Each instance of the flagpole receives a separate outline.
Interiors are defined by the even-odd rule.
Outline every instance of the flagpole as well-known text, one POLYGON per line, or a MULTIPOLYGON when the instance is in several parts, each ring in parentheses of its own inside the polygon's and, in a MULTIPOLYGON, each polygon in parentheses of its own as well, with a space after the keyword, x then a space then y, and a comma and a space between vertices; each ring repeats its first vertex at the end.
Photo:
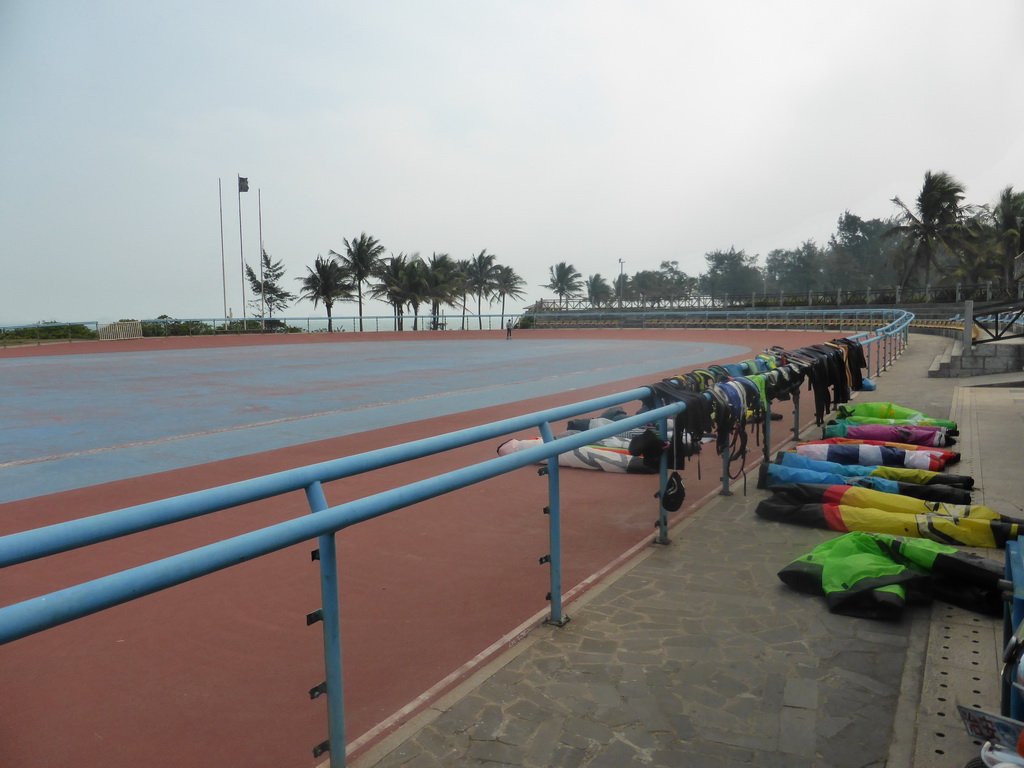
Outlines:
POLYGON ((226 279, 225 250, 224 243, 223 201, 222 200, 222 180, 218 177, 218 191, 220 218, 220 238, 221 248, 222 276, 223 310, 225 319, 227 316, 226 279))
POLYGON ((265 294, 264 271, 264 248, 262 230, 261 189, 258 187, 258 211, 259 233, 260 257, 260 282, 261 288, 260 299, 261 321, 261 325, 265 330, 265 294))
MULTIPOLYGON (((240 196, 242 191, 243 181, 242 177, 238 176, 238 206, 239 224, 240 246, 241 282, 242 298, 243 320, 243 330, 245 327, 246 312, 245 275, 245 269, 244 254, 242 232, 242 219, 240 201, 240 196)), ((245 181, 246 191, 248 190, 247 178, 245 181)))

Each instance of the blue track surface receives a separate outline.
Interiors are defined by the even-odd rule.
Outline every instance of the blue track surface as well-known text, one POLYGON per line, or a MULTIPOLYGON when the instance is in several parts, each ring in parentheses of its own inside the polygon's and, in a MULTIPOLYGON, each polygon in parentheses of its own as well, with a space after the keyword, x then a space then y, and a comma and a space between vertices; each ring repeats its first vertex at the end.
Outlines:
POLYGON ((0 361, 5 388, 0 414, 0 503, 266 451, 423 419, 561 393, 572 403, 572 390, 668 371, 689 370, 709 361, 747 353, 747 347, 658 341, 536 340, 489 340, 283 345, 5 359, 0 361))

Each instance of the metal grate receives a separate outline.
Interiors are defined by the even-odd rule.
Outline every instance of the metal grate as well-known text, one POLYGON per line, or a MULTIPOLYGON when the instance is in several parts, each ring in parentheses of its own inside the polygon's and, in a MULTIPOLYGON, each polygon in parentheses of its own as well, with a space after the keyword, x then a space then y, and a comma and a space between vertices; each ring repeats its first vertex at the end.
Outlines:
POLYGON ((981 744, 968 736, 956 709, 957 704, 998 713, 1000 704, 999 675, 999 661, 1001 654, 1002 621, 936 602, 933 609, 923 677, 920 708, 918 715, 914 765, 959 768, 971 759, 978 756, 981 744))

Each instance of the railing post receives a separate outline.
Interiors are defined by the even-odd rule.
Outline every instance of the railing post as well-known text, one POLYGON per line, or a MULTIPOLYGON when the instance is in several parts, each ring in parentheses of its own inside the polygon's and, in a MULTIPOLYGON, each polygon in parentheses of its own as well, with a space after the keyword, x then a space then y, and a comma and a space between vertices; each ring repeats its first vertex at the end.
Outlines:
POLYGON ((731 496, 729 468, 730 464, 730 450, 727 443, 723 450, 722 457, 723 457, 722 472, 722 488, 719 495, 726 496, 731 496))
MULTIPOLYGON (((667 523, 668 513, 664 506, 663 501, 668 482, 668 451, 663 451, 659 463, 659 515, 657 524, 658 534, 653 543, 666 545, 670 543, 667 533, 667 523)), ((659 436, 663 443, 668 440, 668 418, 661 418, 659 422, 659 436)), ((666 403, 659 401, 654 406, 659 407, 666 403)), ((679 457, 675 456, 675 464, 679 466, 679 457)), ((677 444, 683 444, 680 439, 677 444)))
MULTIPOLYGON (((544 622, 558 626, 563 626, 570 620, 562 613, 562 580, 560 518, 560 496, 558 455, 547 458, 547 470, 549 495, 547 512, 549 517, 549 553, 540 559, 540 564, 549 563, 550 585, 549 597, 551 605, 550 617, 544 622)), ((553 441, 554 437, 549 423, 545 421, 538 426, 545 443, 553 441)))
MULTIPOLYGON (((319 560, 321 591, 321 607, 318 615, 323 625, 325 680, 321 690, 316 688, 310 690, 310 698, 316 698, 322 692, 327 694, 328 724, 328 739, 313 748, 314 757, 319 757, 326 751, 330 751, 332 768, 343 768, 346 764, 346 746, 340 630, 340 616, 335 533, 318 536, 318 549, 313 555, 319 560)), ((304 489, 312 513, 324 511, 328 506, 320 481, 315 481, 304 489)), ((307 617, 308 624, 315 620, 315 613, 307 617)))

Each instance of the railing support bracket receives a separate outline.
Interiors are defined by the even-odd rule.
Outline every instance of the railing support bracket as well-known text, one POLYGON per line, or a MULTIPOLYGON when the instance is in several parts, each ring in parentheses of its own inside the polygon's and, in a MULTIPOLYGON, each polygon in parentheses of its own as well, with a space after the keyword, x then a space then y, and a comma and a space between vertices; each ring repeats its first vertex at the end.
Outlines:
POLYGON ((310 699, 315 699, 322 695, 327 694, 327 683, 328 682, 324 681, 309 690, 310 699))
POLYGON ((313 747, 312 752, 314 758, 317 758, 330 751, 330 740, 325 740, 313 747))

